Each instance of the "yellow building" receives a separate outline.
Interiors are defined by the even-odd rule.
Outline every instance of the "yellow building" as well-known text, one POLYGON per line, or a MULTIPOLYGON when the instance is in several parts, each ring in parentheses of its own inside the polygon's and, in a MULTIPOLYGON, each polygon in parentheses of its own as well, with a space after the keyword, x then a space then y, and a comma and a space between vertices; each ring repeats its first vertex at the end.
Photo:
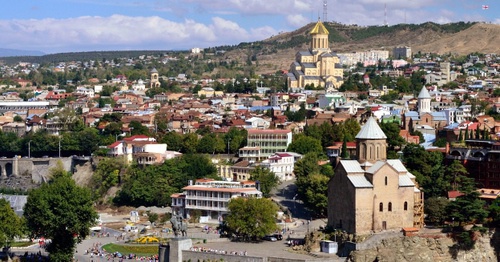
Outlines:
POLYGON ((423 194, 418 188, 414 177, 405 167, 399 159, 386 159, 387 138, 372 116, 356 136, 357 142, 357 160, 341 160, 336 167, 334 177, 330 180, 328 188, 328 225, 333 228, 343 230, 355 234, 367 234, 387 230, 400 230, 404 228, 423 227, 423 194))
POLYGON ((299 51, 296 55, 296 61, 291 64, 289 72, 286 76, 287 82, 289 88, 302 88, 308 85, 314 85, 314 87, 323 87, 328 91, 333 91, 334 89, 338 89, 343 82, 343 70, 338 56, 330 50, 328 39, 329 32, 321 21, 318 21, 310 33, 312 37, 309 50, 305 51, 299 51))

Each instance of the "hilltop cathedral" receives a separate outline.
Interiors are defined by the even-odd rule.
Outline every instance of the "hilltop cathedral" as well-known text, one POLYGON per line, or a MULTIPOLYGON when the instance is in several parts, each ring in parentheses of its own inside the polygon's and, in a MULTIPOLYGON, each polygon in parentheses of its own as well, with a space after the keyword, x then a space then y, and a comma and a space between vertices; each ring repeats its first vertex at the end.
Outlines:
POLYGON ((312 38, 309 50, 305 51, 299 51, 296 55, 296 61, 291 64, 289 72, 286 76, 287 84, 289 88, 303 88, 307 85, 314 85, 314 87, 324 87, 327 92, 331 92, 340 87, 343 82, 343 70, 338 56, 331 51, 329 47, 328 36, 330 34, 322 22, 318 20, 318 21, 314 27, 310 32, 312 38))
POLYGON ((335 169, 335 176, 329 181, 328 190, 328 226, 334 229, 344 230, 352 234, 366 234, 386 230, 419 227, 423 226, 423 194, 418 188, 414 177, 405 167, 399 159, 392 159, 388 160, 386 156, 387 138, 377 123, 374 117, 371 117, 356 136, 357 160, 340 160, 335 169))

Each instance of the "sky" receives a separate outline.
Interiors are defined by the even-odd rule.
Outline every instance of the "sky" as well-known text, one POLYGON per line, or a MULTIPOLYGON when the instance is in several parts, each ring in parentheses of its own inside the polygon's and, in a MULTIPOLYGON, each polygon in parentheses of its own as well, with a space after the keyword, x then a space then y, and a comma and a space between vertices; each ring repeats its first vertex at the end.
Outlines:
POLYGON ((188 50, 195 47, 203 48, 262 40, 281 33, 295 30, 311 22, 316 22, 320 16, 322 21, 334 21, 346 24, 369 25, 383 25, 386 16, 388 25, 403 23, 420 23, 431 21, 438 23, 445 23, 461 21, 479 21, 500 24, 500 0, 327 0, 327 16, 323 18, 324 0, 18 0, 12 1, 4 0, 0 12, 0 48, 41 51, 47 53, 116 50, 188 50), (483 10, 483 5, 487 5, 489 9, 483 10))

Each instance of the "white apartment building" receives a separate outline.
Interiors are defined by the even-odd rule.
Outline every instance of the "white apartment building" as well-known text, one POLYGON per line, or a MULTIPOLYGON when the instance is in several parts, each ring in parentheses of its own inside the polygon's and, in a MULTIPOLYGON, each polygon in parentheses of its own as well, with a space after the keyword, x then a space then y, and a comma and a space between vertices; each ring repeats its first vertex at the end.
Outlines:
POLYGON ((222 221, 223 217, 229 213, 228 206, 230 200, 234 198, 243 197, 252 197, 261 198, 262 194, 256 187, 255 181, 237 182, 217 181, 212 179, 197 179, 194 184, 190 181, 188 186, 183 188, 183 193, 171 194, 172 204, 171 206, 174 213, 180 214, 189 219, 191 213, 195 210, 201 210, 200 224, 215 220, 222 221))
POLYGON ((368 50, 370 51, 366 51, 347 53, 338 53, 339 58, 341 64, 349 66, 355 65, 358 63, 363 63, 367 62, 376 64, 380 61, 378 60, 386 61, 389 57, 389 51, 387 50, 368 50))
POLYGON ((278 152, 271 156, 266 160, 262 161, 261 166, 268 168, 272 172, 276 174, 281 181, 287 181, 292 179, 294 175, 293 171, 295 162, 302 158, 302 155, 296 153, 290 152, 278 152))

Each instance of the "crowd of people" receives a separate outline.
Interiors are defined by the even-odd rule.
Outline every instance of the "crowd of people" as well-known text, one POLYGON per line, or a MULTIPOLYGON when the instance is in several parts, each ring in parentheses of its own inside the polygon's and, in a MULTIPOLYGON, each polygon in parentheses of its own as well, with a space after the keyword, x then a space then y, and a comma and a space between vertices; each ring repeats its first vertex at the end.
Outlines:
POLYGON ((191 246, 190 251, 200 252, 227 255, 246 256, 247 256, 247 251, 227 251, 223 250, 215 249, 204 247, 192 247, 191 246))

